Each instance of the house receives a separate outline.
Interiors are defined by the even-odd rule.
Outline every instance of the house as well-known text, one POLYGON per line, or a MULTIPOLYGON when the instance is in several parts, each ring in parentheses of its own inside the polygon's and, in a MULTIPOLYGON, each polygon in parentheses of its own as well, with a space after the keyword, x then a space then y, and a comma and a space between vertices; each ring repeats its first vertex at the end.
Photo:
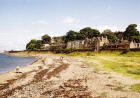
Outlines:
POLYGON ((135 41, 131 41, 130 44, 130 49, 140 48, 140 43, 136 43, 135 41))
POLYGON ((50 44, 43 44, 41 48, 41 49, 48 50, 50 49, 50 44))
POLYGON ((71 41, 67 42, 67 49, 88 49, 99 50, 104 44, 108 44, 109 42, 106 36, 105 39, 102 35, 102 37, 96 37, 90 38, 92 39, 87 38, 84 40, 79 40, 71 41))
POLYGON ((85 40, 77 40, 73 41, 67 42, 67 47, 65 48, 70 49, 83 49, 84 48, 84 44, 85 40))

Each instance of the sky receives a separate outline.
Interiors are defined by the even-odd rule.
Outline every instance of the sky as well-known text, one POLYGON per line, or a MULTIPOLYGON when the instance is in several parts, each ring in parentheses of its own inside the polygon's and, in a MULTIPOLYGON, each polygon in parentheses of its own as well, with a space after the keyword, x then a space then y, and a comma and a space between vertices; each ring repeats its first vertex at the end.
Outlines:
POLYGON ((130 24, 137 24, 138 26, 138 30, 140 30, 140 0, 0 0, 0 51, 7 50, 24 50, 26 46, 27 43, 32 39, 41 39, 41 38, 44 34, 48 34, 53 37, 54 36, 61 36, 66 34, 69 30, 73 30, 78 31, 83 28, 85 27, 89 27, 100 30, 100 32, 101 32, 106 29, 111 29, 112 31, 116 31, 125 30, 126 27, 130 24))

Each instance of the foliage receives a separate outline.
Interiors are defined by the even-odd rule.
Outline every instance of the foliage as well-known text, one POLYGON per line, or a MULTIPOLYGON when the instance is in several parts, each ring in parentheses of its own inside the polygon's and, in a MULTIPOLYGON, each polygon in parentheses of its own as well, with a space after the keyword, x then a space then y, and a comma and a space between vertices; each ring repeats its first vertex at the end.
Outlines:
POLYGON ((140 35, 138 36, 130 36, 130 40, 135 40, 136 43, 140 43, 140 35))
POLYGON ((100 34, 105 37, 106 35, 110 43, 111 42, 113 43, 117 41, 117 37, 116 37, 115 33, 111 32, 107 33, 100 34))
POLYGON ((107 98, 108 94, 107 92, 102 92, 104 93, 101 93, 100 97, 101 95, 101 98, 107 98))
POLYGON ((86 27, 86 28, 81 29, 79 33, 82 35, 82 36, 84 40, 87 36, 88 38, 88 34, 93 31, 92 30, 90 27, 86 27))
POLYGON ((88 38, 99 37, 100 36, 100 32, 98 30, 94 29, 92 29, 91 32, 88 33, 88 38))
POLYGON ((124 38, 128 40, 131 40, 131 37, 134 36, 139 36, 140 35, 138 30, 137 29, 137 25, 135 24, 130 24, 126 29, 124 33, 124 38))
POLYGON ((65 44, 66 42, 66 36, 62 36, 62 39, 65 44))
POLYGON ((36 50, 36 44, 37 40, 36 39, 32 39, 26 46, 26 49, 29 50, 36 50))
POLYGON ((131 51, 128 49, 125 50, 124 50, 120 53, 122 54, 126 54, 131 51))
POLYGON ((63 53, 68 54, 73 52, 75 50, 71 49, 64 49, 60 48, 56 50, 55 49, 55 53, 63 53))
MULTIPOLYGON (((68 31, 66 34, 66 35, 58 37, 54 37, 54 42, 53 44, 58 45, 67 43, 69 41, 80 40, 84 40, 86 38, 90 38, 102 36, 106 37, 106 35, 110 43, 116 43, 116 42, 121 40, 121 38, 123 38, 130 41, 133 40, 135 40, 136 43, 140 43, 140 32, 136 29, 137 25, 135 24, 130 24, 123 33, 122 31, 113 32, 109 29, 104 30, 101 35, 99 31, 100 30, 89 28, 91 27, 86 27, 82 29, 78 32, 76 32, 72 30, 68 31)), ((46 34, 40 38, 42 39, 40 40, 36 40, 34 39, 29 42, 26 46, 26 49, 29 50, 40 50, 43 43, 44 44, 51 44, 50 41, 51 43, 51 37, 47 34, 46 34)), ((106 48, 105 47, 104 45, 102 49, 106 48)), ((124 53, 125 55, 125 50, 124 53)))
POLYGON ((59 45, 57 44, 61 44, 65 42, 64 36, 59 36, 61 37, 53 37, 54 41, 54 44, 59 45))
POLYGON ((36 47, 37 49, 41 49, 42 44, 42 40, 37 40, 36 43, 36 47))
POLYGON ((131 74, 133 74, 140 75, 140 69, 135 69, 131 70, 133 69, 128 69, 128 71, 127 72, 131 74))
POLYGON ((70 30, 68 33, 67 31, 66 38, 67 43, 68 41, 72 41, 76 40, 77 36, 77 32, 70 30))
POLYGON ((114 90, 119 91, 123 91, 124 87, 122 86, 116 86, 118 87, 114 88, 114 90))
POLYGON ((79 33, 78 34, 78 39, 85 39, 86 37, 91 38, 100 36, 100 32, 98 30, 90 28, 91 27, 87 27, 82 29, 81 29, 79 33))
POLYGON ((116 36, 120 41, 124 35, 125 34, 121 31, 116 31, 118 32, 114 32, 116 36))
POLYGON ((96 52, 73 52, 69 54, 67 54, 68 56, 81 57, 85 60, 86 63, 95 67, 96 69, 101 70, 111 71, 123 74, 127 76, 128 76, 132 77, 136 79, 140 79, 139 71, 140 65, 140 52, 133 52, 131 51, 126 54, 122 55, 121 56, 121 51, 101 51, 100 53, 96 52), (91 55, 92 54, 94 55, 91 55))
POLYGON ((26 45, 26 49, 29 50, 35 50, 40 49, 42 45, 42 41, 40 40, 33 39, 26 45))
POLYGON ((140 92, 140 84, 133 84, 132 86, 131 84, 131 89, 134 91, 140 92))
POLYGON ((43 44, 49 44, 51 40, 51 37, 47 34, 46 34, 43 36, 42 37, 43 44))
POLYGON ((113 32, 109 29, 107 29, 103 31, 102 34, 108 34, 113 32))

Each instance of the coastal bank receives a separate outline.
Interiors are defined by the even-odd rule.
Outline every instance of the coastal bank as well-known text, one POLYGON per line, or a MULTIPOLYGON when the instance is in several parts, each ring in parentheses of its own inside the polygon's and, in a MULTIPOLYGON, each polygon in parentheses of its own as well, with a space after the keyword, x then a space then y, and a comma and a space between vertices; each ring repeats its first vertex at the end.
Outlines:
MULTIPOLYGON (((27 66, 22 67, 20 70, 23 73, 15 73, 15 70, 12 71, 8 73, 1 75, 0 76, 0 95, 2 98, 23 97, 32 98, 30 97, 40 98, 49 97, 53 98, 62 97, 66 98, 71 97, 75 97, 80 98, 78 97, 86 98, 90 97, 95 98, 109 97, 114 98, 119 97, 119 98, 123 97, 132 98, 138 98, 140 97, 140 93, 132 90, 133 89, 130 89, 131 85, 138 83, 140 83, 140 80, 136 80, 129 77, 126 77, 120 74, 115 73, 106 71, 97 71, 95 67, 87 65, 82 57, 78 57, 66 56, 61 54, 55 55, 57 54, 47 53, 31 53, 27 55, 25 54, 27 53, 14 53, 16 54, 11 54, 9 55, 20 56, 28 56, 39 57, 40 59, 32 64, 27 66), (60 59, 61 56, 65 57, 63 58, 65 59, 60 59)), ((85 56, 89 58, 90 54, 88 54, 89 56, 85 56)))

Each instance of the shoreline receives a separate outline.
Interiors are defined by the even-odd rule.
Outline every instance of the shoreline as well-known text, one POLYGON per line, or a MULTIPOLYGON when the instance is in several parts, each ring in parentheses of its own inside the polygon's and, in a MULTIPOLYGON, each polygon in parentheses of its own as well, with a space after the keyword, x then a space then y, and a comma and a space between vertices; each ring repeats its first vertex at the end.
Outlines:
MULTIPOLYGON (((35 97, 39 98, 43 98, 50 97, 50 98, 55 97, 55 98, 59 97, 63 97, 67 96, 68 97, 72 97, 76 96, 77 98, 82 97, 87 97, 100 98, 106 91, 106 96, 109 97, 114 98, 118 97, 131 98, 133 97, 138 98, 140 97, 140 93, 132 91, 133 90, 129 89, 131 84, 139 81, 124 77, 119 75, 115 73, 114 74, 110 73, 106 74, 106 72, 104 71, 98 71, 93 67, 85 64, 83 59, 79 58, 73 58, 65 56, 63 60, 60 59, 61 55, 45 54, 36 54, 36 55, 39 59, 35 62, 33 64, 22 67, 21 68, 21 72, 23 73, 15 73, 15 71, 14 70, 10 72, 5 74, 2 76, 0 75, 1 80, 0 81, 0 95, 2 98, 13 97, 20 97, 35 98, 35 97), (113 76, 110 75, 114 75, 114 78, 109 78, 113 76), (120 87, 124 87, 122 89, 118 88, 120 87), (128 81, 127 83, 125 82, 128 81)), ((12 54, 10 55, 21 56, 21 54, 12 54)))
MULTIPOLYGON (((14 70, 17 68, 15 68, 13 69, 12 69, 7 72, 5 72, 0 74, 0 78, 3 78, 0 80, 0 84, 6 83, 7 81, 16 77, 16 72, 15 74, 16 71, 14 70), (11 75, 10 76, 10 74, 11 74, 11 75)), ((23 55, 8 53, 10 54, 6 54, 6 55, 9 56, 13 57, 11 56, 16 57, 24 57, 31 58, 29 57, 34 58, 35 58, 37 59, 29 64, 21 66, 20 67, 21 70, 25 68, 33 65, 37 62, 42 59, 42 58, 38 56, 33 56, 23 55)), ((24 72, 23 73, 24 75, 24 72)))
MULTIPOLYGON (((29 58, 34 58, 36 60, 34 60, 28 64, 22 64, 18 66, 22 67, 26 66, 31 65, 36 62, 40 59, 42 59, 40 57, 36 56, 22 55, 17 54, 19 53, 14 54, 16 53, 12 54, 14 53, 6 53, 8 54, 3 54, 10 57, 16 57, 29 58)), ((10 69, 5 71, 6 72, 0 73, 0 75, 8 73, 16 69, 14 68, 10 69)))

